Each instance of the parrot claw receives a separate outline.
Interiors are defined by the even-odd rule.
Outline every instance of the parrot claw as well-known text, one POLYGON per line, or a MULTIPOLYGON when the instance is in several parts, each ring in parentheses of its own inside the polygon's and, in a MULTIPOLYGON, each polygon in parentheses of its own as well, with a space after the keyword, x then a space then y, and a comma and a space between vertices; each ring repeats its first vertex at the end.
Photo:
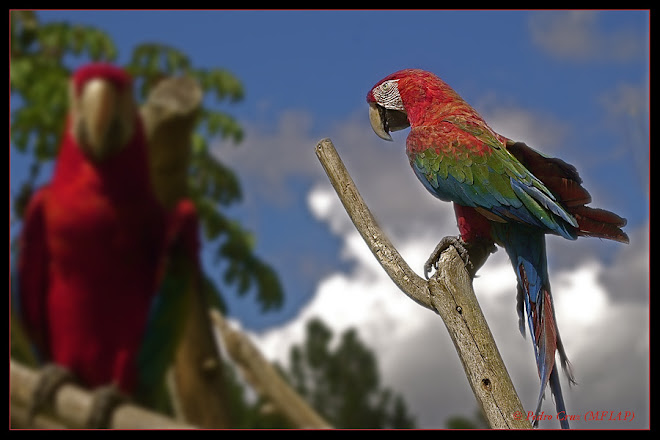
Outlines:
POLYGON ((86 424, 86 428, 93 429, 106 429, 110 427, 111 419, 112 414, 116 407, 127 401, 126 396, 121 393, 116 386, 111 384, 111 385, 102 386, 93 390, 93 397, 92 406, 86 424))
MULTIPOLYGON (((68 383, 75 382, 75 377, 68 369, 56 364, 48 364, 43 367, 37 380, 28 409, 28 426, 32 426, 34 422, 34 417, 41 411, 53 404, 54 397, 58 389, 62 386, 68 383)), ((118 390, 115 385, 108 385, 97 389, 93 391, 92 407, 86 423, 85 427, 91 429, 100 429, 109 427, 110 419, 113 409, 127 399, 118 390)))
POLYGON ((489 255, 495 252, 496 248, 493 242, 491 241, 478 238, 473 241, 465 242, 460 236, 447 236, 440 241, 424 265, 424 273, 427 280, 432 269, 438 270, 438 262, 442 253, 450 246, 454 247, 465 264, 466 269, 473 279, 477 271, 485 262, 489 255))
POLYGON ((32 394, 32 399, 28 408, 28 425, 33 425, 34 417, 41 411, 48 406, 52 404, 53 399, 58 389, 65 384, 74 381, 74 376, 68 369, 56 364, 46 364, 43 368, 39 375, 38 379, 32 394))
POLYGON ((465 243, 459 236, 448 236, 443 238, 442 238, 429 257, 424 265, 424 274, 426 279, 429 280, 429 274, 432 269, 437 270, 438 268, 438 262, 442 253, 451 246, 454 247, 464 262, 466 267, 470 272, 473 266, 469 258, 469 253, 465 243))

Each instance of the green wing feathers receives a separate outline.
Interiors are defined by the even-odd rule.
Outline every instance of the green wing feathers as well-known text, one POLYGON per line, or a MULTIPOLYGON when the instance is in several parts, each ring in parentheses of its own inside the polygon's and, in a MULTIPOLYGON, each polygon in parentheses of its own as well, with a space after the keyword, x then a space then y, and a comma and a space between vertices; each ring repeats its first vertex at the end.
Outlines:
POLYGON ((576 219, 561 206, 552 191, 528 169, 505 146, 506 139, 499 136, 482 123, 465 119, 454 118, 442 122, 441 126, 426 126, 413 128, 408 138, 408 154, 414 170, 424 185, 439 198, 491 212, 490 219, 498 218, 504 221, 514 220, 539 227, 571 239, 575 238, 574 230, 578 225, 576 219))

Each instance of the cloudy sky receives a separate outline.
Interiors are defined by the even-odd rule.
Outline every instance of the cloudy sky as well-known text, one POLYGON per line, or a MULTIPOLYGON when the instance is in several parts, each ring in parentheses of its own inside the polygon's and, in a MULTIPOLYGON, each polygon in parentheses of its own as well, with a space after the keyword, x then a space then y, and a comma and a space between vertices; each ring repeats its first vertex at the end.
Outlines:
MULTIPOLYGON (((292 344, 301 342, 306 321, 319 316, 337 333, 356 326, 364 342, 378 352, 383 382, 404 395, 421 428, 441 428, 451 415, 473 415, 477 406, 442 319, 403 296, 376 262, 348 218, 313 152, 321 138, 330 137, 376 218, 412 268, 421 274, 422 264, 440 238, 457 233, 452 207, 429 196, 415 178, 403 153, 407 130, 393 134, 394 142, 388 144, 375 136, 368 123, 365 95, 377 80, 401 68, 420 67, 438 74, 474 106, 497 132, 576 165, 597 207, 613 210, 628 219, 629 246, 584 237, 574 242, 548 237, 549 268, 559 328, 579 386, 564 386, 568 413, 582 418, 571 426, 581 428, 646 428, 649 423, 649 13, 645 11, 263 11, 149 12, 50 11, 38 13, 43 22, 66 20, 100 27, 114 38, 120 50, 119 62, 126 62, 134 45, 148 40, 170 44, 188 53, 196 66, 229 68, 245 84, 246 100, 226 108, 242 122, 247 135, 239 146, 216 141, 213 152, 237 171, 243 186, 244 200, 229 212, 256 233, 258 253, 277 269, 287 294, 283 309, 260 316, 253 296, 227 298, 233 320, 250 334, 268 357, 283 363, 292 344), (585 421, 584 417, 595 411, 634 412, 633 421, 585 421)), ((515 308, 515 277, 502 249, 482 267, 473 286, 524 407, 534 410, 539 383, 530 342, 520 336, 515 308)), ((551 398, 543 406, 545 414, 554 414, 551 398)), ((12 162, 12 175, 22 171, 12 162)), ((557 427, 553 420, 540 426, 557 427)))

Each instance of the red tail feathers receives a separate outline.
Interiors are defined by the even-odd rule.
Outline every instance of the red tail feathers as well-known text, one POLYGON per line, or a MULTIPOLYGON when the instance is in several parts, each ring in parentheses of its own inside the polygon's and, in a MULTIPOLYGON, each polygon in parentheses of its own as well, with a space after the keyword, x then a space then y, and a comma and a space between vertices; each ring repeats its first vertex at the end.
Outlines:
POLYGON ((591 197, 587 190, 581 186, 582 181, 575 167, 559 159, 544 156, 521 142, 508 141, 507 149, 540 180, 552 191, 571 215, 575 217, 579 226, 577 234, 583 236, 589 236, 609 239, 628 244, 629 239, 626 233, 620 229, 626 225, 626 219, 606 210, 584 206, 591 202, 591 197))
POLYGON ((579 227, 578 235, 596 237, 610 239, 624 243, 629 243, 629 239, 626 233, 620 229, 627 224, 627 220, 609 211, 601 209, 584 206, 577 206, 568 210, 574 216, 578 223, 579 227))

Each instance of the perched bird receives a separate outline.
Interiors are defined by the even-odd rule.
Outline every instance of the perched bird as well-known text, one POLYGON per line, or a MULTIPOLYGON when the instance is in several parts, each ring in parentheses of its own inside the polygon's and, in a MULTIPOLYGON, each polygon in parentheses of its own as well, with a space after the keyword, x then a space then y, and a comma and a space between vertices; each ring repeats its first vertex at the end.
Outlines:
POLYGON ((35 193, 27 206, 21 235, 18 268, 21 318, 43 360, 68 368, 82 384, 91 387, 113 385, 122 393, 133 397, 151 392, 153 383, 164 375, 165 368, 156 361, 168 347, 161 334, 149 328, 169 328, 171 322, 156 313, 163 309, 164 298, 176 296, 177 289, 163 280, 169 263, 168 253, 172 247, 196 249, 195 237, 182 231, 187 229, 185 218, 168 212, 158 201, 151 186, 143 125, 133 98, 132 79, 126 72, 109 64, 93 63, 79 69, 72 75, 69 114, 51 181, 35 193))
MULTIPOLYGON (((627 221, 612 212, 585 206, 592 201, 575 168, 560 159, 549 157, 519 142, 508 139, 493 131, 475 110, 448 85, 434 74, 418 69, 405 69, 392 74, 378 82, 367 94, 371 126, 378 136, 386 140, 393 140, 388 132, 410 128, 406 143, 406 152, 413 170, 426 189, 438 199, 454 203, 460 237, 447 237, 441 241, 425 265, 425 275, 436 266, 441 252, 453 244, 469 266, 469 250, 476 243, 493 248, 495 242, 506 250, 517 276, 519 327, 524 336, 524 316, 526 312, 541 383, 536 412, 538 416, 546 387, 549 382, 558 413, 565 410, 555 359, 556 352, 572 384, 574 379, 557 327, 547 268, 545 244, 545 234, 555 234, 574 241, 578 236, 593 236, 628 243, 628 237, 621 229, 627 221)), ((568 429, 568 422, 563 420, 561 426, 568 429)))

